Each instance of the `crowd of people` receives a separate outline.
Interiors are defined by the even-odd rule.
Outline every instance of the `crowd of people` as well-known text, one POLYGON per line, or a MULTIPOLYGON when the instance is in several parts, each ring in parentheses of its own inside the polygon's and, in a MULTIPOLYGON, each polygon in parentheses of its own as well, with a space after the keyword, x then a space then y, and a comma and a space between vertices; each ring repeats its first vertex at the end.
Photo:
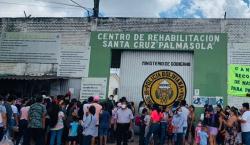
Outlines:
POLYGON ((201 116, 196 116, 195 109, 193 105, 188 106, 185 100, 175 102, 171 108, 156 105, 146 106, 142 101, 137 110, 134 103, 129 101, 124 97, 117 102, 114 101, 112 96, 107 100, 101 102, 99 96, 88 97, 88 100, 81 102, 75 99, 68 100, 63 97, 51 97, 43 95, 32 99, 23 98, 21 99, 10 95, 4 97, 0 96, 0 142, 5 135, 12 140, 16 145, 71 145, 106 145, 107 142, 126 145, 134 141, 135 135, 134 130, 136 126, 139 128, 139 145, 162 145, 166 144, 173 145, 183 145, 187 144, 206 145, 250 145, 250 116, 249 103, 243 103, 241 109, 227 106, 223 109, 221 105, 214 106, 210 105, 205 105, 204 110, 201 116))
POLYGON ((162 145, 166 144, 173 145, 237 145, 250 145, 250 116, 249 103, 243 103, 241 110, 234 107, 227 106, 223 109, 221 105, 211 106, 213 105, 205 105, 203 113, 199 116, 195 116, 195 108, 193 105, 187 106, 185 99, 179 102, 175 102, 172 109, 155 105, 151 107, 140 107, 139 112, 141 115, 136 117, 137 123, 140 127, 140 134, 139 145, 143 145, 156 144, 162 145))

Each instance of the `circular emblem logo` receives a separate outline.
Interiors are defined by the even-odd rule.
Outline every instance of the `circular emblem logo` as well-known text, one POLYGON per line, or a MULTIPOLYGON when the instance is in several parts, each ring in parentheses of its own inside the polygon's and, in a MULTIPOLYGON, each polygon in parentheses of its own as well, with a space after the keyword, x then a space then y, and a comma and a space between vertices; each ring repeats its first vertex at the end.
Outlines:
POLYGON ((175 101, 179 101, 185 99, 186 95, 186 86, 184 81, 180 75, 173 71, 167 70, 160 70, 155 72, 154 72, 147 77, 143 84, 142 91, 142 95, 144 100, 147 105, 153 104, 157 104, 161 106, 172 106, 175 101))

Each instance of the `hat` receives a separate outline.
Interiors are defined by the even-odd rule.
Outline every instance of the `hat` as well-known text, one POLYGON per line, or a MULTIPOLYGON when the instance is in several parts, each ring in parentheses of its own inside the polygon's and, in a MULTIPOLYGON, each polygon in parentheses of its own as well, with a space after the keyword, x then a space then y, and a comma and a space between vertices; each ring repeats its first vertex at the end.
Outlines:
POLYGON ((98 96, 94 96, 94 101, 99 101, 100 97, 98 96))

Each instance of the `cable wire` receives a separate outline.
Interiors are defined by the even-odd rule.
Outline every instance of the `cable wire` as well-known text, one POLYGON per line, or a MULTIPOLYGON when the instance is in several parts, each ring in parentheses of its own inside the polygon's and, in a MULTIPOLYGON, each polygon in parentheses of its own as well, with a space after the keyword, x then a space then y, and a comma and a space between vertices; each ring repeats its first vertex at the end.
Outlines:
MULTIPOLYGON (((63 7, 51 6, 44 6, 32 4, 24 4, 20 3, 8 2, 0 2, 2 4, 13 5, 17 5, 30 6, 44 7, 55 8, 65 8, 67 7, 63 7)), ((76 6, 75 8, 66 8, 68 9, 72 9, 81 8, 76 6)))

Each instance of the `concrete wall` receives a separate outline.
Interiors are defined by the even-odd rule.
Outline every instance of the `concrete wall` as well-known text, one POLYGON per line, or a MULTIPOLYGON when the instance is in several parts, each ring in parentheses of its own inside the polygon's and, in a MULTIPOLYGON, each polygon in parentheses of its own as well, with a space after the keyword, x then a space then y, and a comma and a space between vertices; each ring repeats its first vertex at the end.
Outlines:
MULTIPOLYGON (((183 32, 202 33, 200 32, 209 33, 228 33, 228 64, 241 64, 250 65, 250 44, 250 19, 170 19, 128 18, 101 18, 97 20, 96 19, 80 18, 32 18, 28 19, 22 18, 2 18, 0 21, 0 33, 4 31, 7 32, 46 32, 59 33, 63 35, 73 35, 78 33, 84 33, 83 41, 89 37, 91 31, 126 31, 149 32, 183 32)), ((250 99, 248 98, 228 97, 228 104, 232 105, 239 104, 244 101, 250 101, 250 99)))

